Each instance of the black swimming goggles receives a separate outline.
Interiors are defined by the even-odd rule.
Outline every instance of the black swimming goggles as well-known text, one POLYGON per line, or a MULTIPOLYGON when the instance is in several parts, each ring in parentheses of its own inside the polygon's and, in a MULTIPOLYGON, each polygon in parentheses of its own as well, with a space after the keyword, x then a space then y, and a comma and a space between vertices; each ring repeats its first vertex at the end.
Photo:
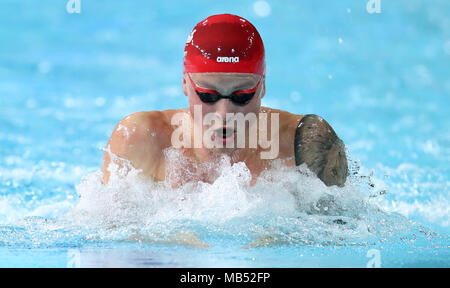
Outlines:
POLYGON ((194 83, 189 74, 188 76, 194 89, 203 103, 213 104, 221 99, 229 99, 235 104, 241 106, 247 105, 255 95, 256 91, 260 85, 262 81, 263 77, 261 77, 256 86, 253 88, 246 90, 239 90, 234 92, 230 95, 225 96, 214 90, 207 89, 199 87, 194 83))

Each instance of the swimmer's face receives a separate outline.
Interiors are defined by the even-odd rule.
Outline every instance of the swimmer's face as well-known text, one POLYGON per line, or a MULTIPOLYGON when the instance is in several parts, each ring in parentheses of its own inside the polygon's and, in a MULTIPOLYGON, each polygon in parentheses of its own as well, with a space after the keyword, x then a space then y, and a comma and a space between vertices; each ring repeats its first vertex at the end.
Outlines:
MULTIPOLYGON (((265 93, 265 78, 259 75, 247 73, 190 73, 183 76, 183 92, 188 97, 190 113, 194 116, 194 106, 199 105, 202 109, 202 120, 209 113, 214 113, 224 119, 223 127, 231 126, 226 123, 227 113, 241 113, 245 116, 249 113, 253 113, 257 115, 260 112, 261 100, 265 93), (219 94, 228 96, 238 91, 250 90, 258 86, 253 97, 246 103, 236 103, 229 99, 221 99, 212 103, 206 103, 202 101, 196 90, 196 86, 202 89, 213 90, 219 94)), ((241 97, 238 93, 235 97, 241 97)), ((205 125, 204 129, 210 128, 205 125)), ((222 133, 226 134, 225 129, 222 133)), ((227 136, 220 134, 225 138, 227 136)), ((223 139, 224 143, 227 141, 223 139)))
POLYGON ((245 115, 248 113, 258 113, 260 109, 261 99, 264 95, 265 91, 265 84, 260 75, 245 73, 189 73, 189 76, 186 73, 183 78, 183 91, 186 96, 188 96, 189 106, 192 114, 194 111, 194 105, 201 105, 203 116, 209 113, 215 113, 219 115, 224 119, 226 118, 226 113, 242 113, 245 115), (195 85, 202 88, 216 91, 221 95, 230 95, 237 91, 248 90, 254 88, 261 79, 261 81, 252 99, 246 105, 240 105, 235 103, 229 99, 221 99, 213 103, 206 103, 201 100, 194 87, 189 79, 190 76, 195 85))

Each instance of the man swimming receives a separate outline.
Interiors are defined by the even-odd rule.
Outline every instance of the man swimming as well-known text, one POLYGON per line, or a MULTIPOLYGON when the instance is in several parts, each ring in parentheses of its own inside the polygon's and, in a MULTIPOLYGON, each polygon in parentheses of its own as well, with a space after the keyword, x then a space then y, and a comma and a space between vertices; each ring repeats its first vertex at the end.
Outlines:
MULTIPOLYGON (((156 181, 166 181, 169 167, 164 151, 171 147, 179 150, 189 161, 185 163, 180 162, 177 167, 183 174, 181 182, 195 181, 214 182, 215 173, 199 173, 196 168, 203 163, 214 163, 220 155, 228 155, 231 163, 245 162, 252 176, 251 184, 255 183, 261 172, 270 167, 274 159, 279 159, 287 166, 300 165, 304 163, 328 186, 334 185, 343 186, 348 173, 345 146, 328 123, 317 115, 297 115, 284 111, 261 106, 261 100, 265 94, 265 58, 263 42, 256 28, 244 18, 229 14, 210 16, 196 25, 189 36, 185 45, 182 90, 188 98, 189 107, 184 109, 159 111, 138 112, 124 118, 117 126, 108 142, 103 165, 103 183, 107 184, 110 176, 109 165, 111 161, 111 153, 129 161, 134 168, 140 169, 142 175, 156 181), (173 124, 180 113, 187 116, 188 125, 183 126, 183 133, 174 137, 179 127, 173 124), (245 126, 237 125, 236 117, 229 117, 242 114, 245 126), (266 144, 255 145, 252 139, 264 139, 266 144), (216 116, 216 121, 202 121, 211 115, 216 116), (264 155, 270 147, 272 152, 264 155)), ((171 183, 177 185, 183 183, 171 183)))

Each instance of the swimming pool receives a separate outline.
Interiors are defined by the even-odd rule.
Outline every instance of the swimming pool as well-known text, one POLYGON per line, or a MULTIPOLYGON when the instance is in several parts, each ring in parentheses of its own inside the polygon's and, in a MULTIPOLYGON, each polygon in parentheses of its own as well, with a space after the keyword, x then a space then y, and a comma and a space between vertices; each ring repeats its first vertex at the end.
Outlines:
POLYGON ((446 1, 381 1, 381 13, 368 14, 365 1, 231 1, 212 5, 205 1, 184 3, 136 1, 115 3, 83 0, 81 14, 67 14, 65 1, 22 1, 4 0, 0 7, 0 267, 280 267, 449 267, 450 139, 448 109, 450 102, 450 3, 446 1), (329 122, 347 146, 350 157, 352 177, 344 188, 326 188, 316 179, 299 174, 295 169, 274 168, 253 187, 248 187, 245 166, 220 163, 221 177, 212 185, 201 183, 173 191, 155 183, 142 182, 134 173, 106 188, 98 182, 104 147, 117 122, 125 116, 136 111, 181 108, 188 104, 181 90, 182 58, 185 40, 194 25, 206 16, 225 12, 244 16, 257 27, 265 43, 267 62, 267 92, 262 104, 300 114, 317 113, 329 122), (197 243, 197 238, 209 246, 197 243))

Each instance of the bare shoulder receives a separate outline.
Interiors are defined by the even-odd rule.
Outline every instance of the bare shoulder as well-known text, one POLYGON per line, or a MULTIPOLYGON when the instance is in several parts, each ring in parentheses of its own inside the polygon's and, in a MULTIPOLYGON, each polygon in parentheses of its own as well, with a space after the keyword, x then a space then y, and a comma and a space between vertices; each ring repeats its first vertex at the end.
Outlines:
POLYGON ((337 135, 331 125, 320 116, 313 114, 299 115, 290 113, 286 111, 263 107, 260 112, 271 113, 276 113, 279 115, 280 145, 280 156, 285 157, 294 154, 295 160, 295 165, 299 165, 306 163, 309 169, 313 172, 328 186, 334 185, 343 186, 346 180, 348 173, 348 166, 345 151, 345 146, 343 142, 337 135))
POLYGON ((291 113, 287 111, 277 109, 266 107, 261 107, 261 112, 264 113, 273 114, 271 113, 276 113, 279 115, 280 127, 281 130, 288 129, 295 129, 299 122, 303 117, 303 115, 295 114, 291 113))
POLYGON ((178 112, 184 112, 184 109, 179 109, 175 110, 153 111, 137 112, 125 117, 118 123, 113 132, 109 144, 112 152, 118 152, 117 155, 122 156, 127 156, 122 154, 132 154, 140 151, 143 153, 148 153, 154 151, 161 152, 159 151, 170 146, 170 136, 173 130, 173 126, 171 124, 171 117, 178 112))
POLYGON ((169 118, 170 112, 164 111, 147 111, 143 112, 137 112, 124 117, 116 126, 111 136, 107 145, 107 151, 105 152, 102 171, 104 172, 104 183, 108 183, 109 174, 107 169, 111 161, 109 152, 123 159, 129 160, 134 168, 143 170, 145 175, 155 179, 159 177, 159 167, 162 162, 162 150, 170 146, 171 127, 169 118))
POLYGON ((162 111, 149 111, 147 112, 137 112, 123 118, 116 126, 112 134, 109 145, 111 146, 111 152, 120 152, 117 154, 142 148, 144 148, 138 144, 145 142, 153 145, 164 144, 164 137, 155 137, 159 135, 165 135, 161 132, 167 129, 164 117, 162 111))

